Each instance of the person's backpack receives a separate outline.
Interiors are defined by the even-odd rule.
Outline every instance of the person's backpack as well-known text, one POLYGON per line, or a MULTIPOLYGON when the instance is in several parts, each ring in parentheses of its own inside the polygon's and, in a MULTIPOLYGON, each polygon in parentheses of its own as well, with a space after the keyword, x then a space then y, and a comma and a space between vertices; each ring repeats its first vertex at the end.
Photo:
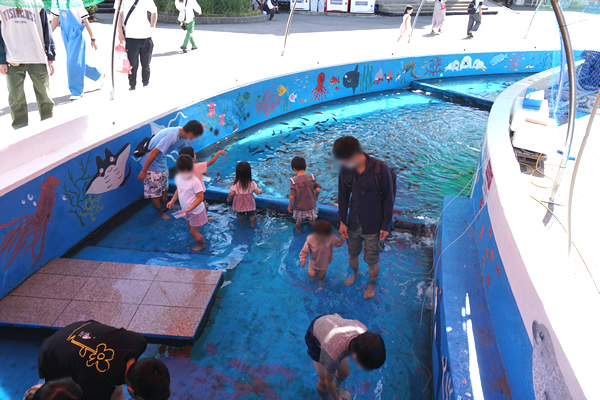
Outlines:
MULTIPOLYGON (((382 177, 381 179, 382 172, 382 168, 383 162, 377 158, 375 161, 375 171, 374 171, 376 187, 375 191, 379 193, 383 202, 384 195, 382 187, 382 177)), ((393 168, 389 168, 392 178, 392 198, 395 205, 396 194, 397 192, 397 175, 393 168)), ((354 181, 354 173, 349 174, 348 185, 349 191, 352 192, 352 186, 355 182, 354 181)), ((363 191, 374 191, 373 189, 368 189, 364 188, 356 182, 356 185, 363 189, 363 191)))
POLYGON ((475 1, 470 2, 467 9, 467 13, 470 15, 472 15, 476 13, 476 5, 475 1))
POLYGON ((136 147, 133 153, 135 157, 141 157, 148 153, 149 150, 148 147, 152 137, 144 137, 146 138, 142 139, 136 147))

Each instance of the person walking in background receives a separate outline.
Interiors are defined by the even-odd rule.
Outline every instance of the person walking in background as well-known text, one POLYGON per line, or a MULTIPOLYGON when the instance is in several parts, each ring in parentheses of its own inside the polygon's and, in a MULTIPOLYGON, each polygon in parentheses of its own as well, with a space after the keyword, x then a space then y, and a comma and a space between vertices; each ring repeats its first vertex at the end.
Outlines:
POLYGON ((340 222, 339 232, 342 239, 348 239, 349 264, 353 272, 352 276, 344 282, 346 286, 352 285, 359 273, 359 256, 364 249, 364 260, 368 266, 369 278, 370 282, 363 296, 366 300, 374 297, 376 284, 379 274, 379 254, 391 229, 393 208, 395 199, 395 175, 385 163, 366 154, 362 149, 359 141, 351 136, 342 136, 335 141, 333 147, 334 157, 341 162, 338 185, 338 218, 340 222))
POLYGON ((413 7, 409 5, 405 9, 405 10, 402 23, 400 27, 399 34, 399 38, 398 36, 397 42, 401 42, 400 41, 404 35, 408 33, 408 37, 410 40, 411 34, 410 35, 411 27, 411 16, 413 9, 413 7))
POLYGON ((51 23, 53 33, 60 22, 63 41, 66 49, 67 63, 67 72, 69 88, 71 95, 70 100, 77 100, 82 97, 84 89, 84 79, 86 77, 94 81, 103 81, 104 76, 97 68, 86 65, 86 45, 82 30, 86 29, 90 37, 91 47, 97 51, 97 44, 89 22, 89 15, 84 7, 82 2, 78 3, 74 0, 67 6, 67 0, 59 0, 55 3, 55 7, 50 11, 53 16, 51 23))
POLYGON ((469 16, 467 38, 473 38, 473 32, 477 31, 481 23, 482 12, 482 8, 483 2, 476 3, 476 0, 472 0, 468 7, 467 12, 469 16))
POLYGON ((432 27, 431 34, 435 34, 435 29, 439 29, 437 33, 441 33, 442 26, 445 20, 446 12, 446 0, 434 0, 435 4, 434 3, 434 8, 432 20, 432 27))
POLYGON ((129 90, 135 90, 137 81, 137 73, 140 62, 142 67, 142 82, 144 87, 149 84, 150 74, 150 66, 154 44, 152 40, 152 34, 157 22, 157 8, 153 0, 123 0, 122 8, 119 17, 118 27, 120 43, 125 41, 129 61, 131 66, 131 72, 129 76, 129 90), (147 13, 151 13, 151 19, 149 23, 147 13))
POLYGON ((175 5, 179 13, 178 19, 181 25, 186 31, 186 35, 183 44, 181 48, 184 53, 187 53, 187 48, 189 42, 192 45, 191 50, 196 50, 197 48, 193 36, 195 21, 195 12, 201 15, 202 11, 200 6, 197 2, 197 0, 175 0, 175 5))
POLYGON ((54 74, 55 46, 47 13, 45 9, 34 8, 28 0, 22 0, 22 7, 15 7, 0 5, 0 74, 7 76, 9 110, 12 118, 12 128, 17 129, 28 126, 28 112, 24 86, 25 78, 28 74, 33 84, 41 120, 52 118, 54 103, 50 95, 49 84, 49 76, 54 74))

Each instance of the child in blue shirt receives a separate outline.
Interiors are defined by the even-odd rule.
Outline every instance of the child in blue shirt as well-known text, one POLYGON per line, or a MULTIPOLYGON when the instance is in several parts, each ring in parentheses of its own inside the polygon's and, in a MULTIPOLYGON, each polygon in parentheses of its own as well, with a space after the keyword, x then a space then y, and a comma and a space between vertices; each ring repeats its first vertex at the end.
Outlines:
POLYGON ((144 198, 150 198, 161 219, 167 220, 171 218, 165 214, 164 208, 168 202, 168 198, 167 194, 169 173, 166 159, 166 155, 173 151, 178 150, 187 145, 187 141, 195 139, 202 135, 204 130, 202 124, 195 120, 191 120, 182 127, 172 127, 166 128, 157 133, 150 141, 148 147, 148 152, 142 157, 140 161, 143 165, 142 170, 138 176, 138 180, 144 183, 144 198))

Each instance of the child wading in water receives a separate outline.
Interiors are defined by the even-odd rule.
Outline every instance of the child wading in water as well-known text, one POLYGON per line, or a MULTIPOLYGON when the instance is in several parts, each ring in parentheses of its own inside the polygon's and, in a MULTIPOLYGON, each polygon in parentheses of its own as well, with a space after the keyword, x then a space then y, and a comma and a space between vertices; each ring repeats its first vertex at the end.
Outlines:
POLYGON ((199 228, 208 222, 206 208, 204 202, 204 185, 198 178, 194 176, 193 169, 194 166, 193 159, 187 155, 180 155, 177 160, 176 164, 177 174, 175 178, 175 182, 177 189, 171 201, 167 204, 167 208, 171 209, 175 201, 179 200, 182 210, 178 216, 185 217, 190 233, 199 246, 192 248, 193 251, 199 251, 205 248, 206 244, 204 238, 199 232, 199 228))
POLYGON ((402 39, 403 35, 408 33, 409 40, 411 36, 410 32, 411 26, 410 22, 411 20, 411 14, 413 10, 413 7, 409 5, 405 9, 404 15, 403 17, 403 21, 400 27, 399 34, 397 41, 398 43, 402 39))
POLYGON ((239 222, 243 224, 246 215, 248 216, 251 228, 255 227, 255 215, 256 205, 253 193, 260 194, 264 192, 258 188, 256 182, 253 181, 252 177, 251 166, 246 162, 239 162, 236 167, 236 173, 234 182, 230 190, 227 200, 229 203, 233 197, 232 209, 237 212, 239 222))
POLYGON ((205 188, 204 176, 208 176, 207 172, 207 168, 215 163, 219 157, 225 155, 225 151, 223 150, 217 152, 209 161, 205 162, 197 162, 196 154, 192 147, 186 146, 180 150, 179 155, 186 155, 190 156, 193 160, 194 164, 193 171, 194 175, 202 182, 205 188))
POLYGON ((291 162, 291 166, 296 176, 290 179, 290 193, 288 211, 292 213, 292 204, 293 206, 293 216, 296 221, 296 231, 300 234, 302 224, 305 219, 312 221, 316 220, 318 215, 317 198, 320 192, 320 186, 316 181, 314 175, 305 173, 306 167, 306 162, 304 158, 300 157, 294 157, 291 162))
POLYGON ((309 258, 308 269, 309 276, 314 277, 318 275, 319 280, 318 285, 322 285, 329 265, 333 260, 333 246, 340 247, 344 243, 344 239, 338 239, 333 233, 333 229, 330 222, 325 220, 316 220, 312 226, 312 234, 308 236, 300 254, 301 265, 305 267, 307 263, 307 257, 309 258))

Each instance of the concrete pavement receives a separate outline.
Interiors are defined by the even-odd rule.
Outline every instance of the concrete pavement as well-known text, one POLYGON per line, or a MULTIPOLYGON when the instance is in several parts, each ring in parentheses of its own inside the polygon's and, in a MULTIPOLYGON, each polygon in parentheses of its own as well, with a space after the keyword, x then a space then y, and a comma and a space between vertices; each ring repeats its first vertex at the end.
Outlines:
MULTIPOLYGON (((200 50, 184 54, 179 50, 184 34, 177 25, 159 23, 154 33, 155 48, 152 63, 152 75, 149 87, 129 92, 126 75, 116 74, 116 101, 110 101, 110 78, 101 89, 95 82, 86 81, 86 92, 83 98, 75 102, 70 102, 66 76, 65 51, 59 28, 54 33, 57 49, 56 71, 51 80, 51 90, 56 103, 55 119, 68 119, 84 114, 113 116, 118 113, 123 118, 135 113, 147 104, 159 102, 167 109, 201 99, 245 83, 300 70, 373 59, 392 58, 396 56, 487 51, 510 51, 559 48, 555 18, 550 12, 538 13, 528 37, 523 39, 534 11, 514 11, 489 3, 489 8, 495 8, 500 12, 493 16, 484 16, 482 25, 474 40, 465 40, 467 16, 448 16, 441 36, 429 34, 431 17, 419 17, 411 43, 395 43, 401 18, 376 16, 358 16, 338 17, 307 15, 295 15, 290 29, 285 56, 281 55, 288 14, 276 15, 275 20, 263 23, 225 25, 197 25, 195 37, 200 50)), ((100 50, 88 49, 88 63, 102 68, 109 77, 112 15, 100 14, 98 23, 91 24, 100 50)), ((0 89, 0 147, 8 136, 10 142, 18 139, 19 133, 10 127, 6 85, 2 83, 0 89)), ((571 16, 573 37, 593 41, 594 35, 585 35, 585 29, 595 16, 578 14, 571 16)), ((31 83, 26 82, 30 113, 30 125, 34 131, 40 124, 31 83)))

